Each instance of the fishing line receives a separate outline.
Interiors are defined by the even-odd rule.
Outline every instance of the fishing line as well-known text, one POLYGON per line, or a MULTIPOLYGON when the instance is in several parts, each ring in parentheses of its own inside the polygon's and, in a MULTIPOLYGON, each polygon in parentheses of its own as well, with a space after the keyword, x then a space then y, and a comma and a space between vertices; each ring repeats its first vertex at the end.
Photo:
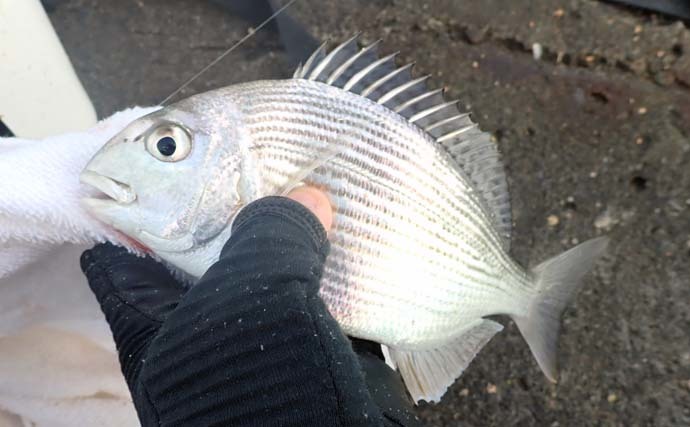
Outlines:
POLYGON ((186 87, 219 62, 231 52, 242 44, 269 23, 290 6, 298 0, 291 0, 276 11, 254 29, 249 31, 248 34, 241 39, 202 69, 185 82, 173 92, 159 103, 161 106, 171 99, 186 87))

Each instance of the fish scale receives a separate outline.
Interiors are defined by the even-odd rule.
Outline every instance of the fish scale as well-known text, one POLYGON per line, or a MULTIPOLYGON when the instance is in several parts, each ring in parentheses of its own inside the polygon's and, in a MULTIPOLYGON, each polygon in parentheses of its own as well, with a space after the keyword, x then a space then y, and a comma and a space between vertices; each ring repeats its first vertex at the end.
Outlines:
MULTIPOLYGON (((280 138, 290 150, 298 152, 302 149, 311 149, 313 152, 313 147, 309 147, 305 142, 305 136, 310 136, 314 139, 326 139, 330 137, 323 133, 308 133, 301 130, 297 130, 291 139, 286 139, 285 134, 281 134, 280 138)), ((273 130, 267 135, 262 137, 260 129, 253 133, 257 139, 263 141, 276 141, 278 138, 272 134, 273 130)), ((362 152, 360 157, 366 161, 377 155, 370 152, 362 152)), ((369 165, 370 167, 369 172, 373 170, 379 170, 380 163, 373 163, 369 165)), ((404 181, 404 174, 400 174, 395 185, 401 185, 404 181)), ((280 172, 279 168, 275 168, 268 164, 266 168, 270 168, 271 172, 280 172)), ((263 157, 273 158, 278 157, 273 153, 268 152, 263 157)), ((337 138, 332 144, 342 144, 341 138, 337 138)), ((439 164, 428 164, 428 168, 438 168, 439 164)), ((287 173, 283 170, 285 180, 289 177, 289 172, 287 173)), ((425 190, 433 192, 434 188, 425 187, 425 190)), ((426 177, 426 175, 423 171, 417 174, 426 177)), ((309 156, 302 156, 305 163, 309 156)), ((455 210, 449 209, 445 213, 451 213, 455 210)), ((354 176, 359 176, 361 173, 355 173, 354 176)), ((295 163, 299 163, 299 159, 295 159, 295 163)), ((275 175, 271 179, 275 182, 275 175)), ((392 174, 387 178, 393 178, 392 174)), ((429 197, 427 202, 432 201, 429 197)), ((299 167, 295 165, 295 170, 299 167)))
POLYGON ((328 232, 331 248, 324 267, 319 295, 347 335, 381 343, 388 362, 399 370, 413 400, 437 401, 502 325, 484 317, 503 313, 513 318, 548 379, 557 379, 556 353, 560 316, 581 285, 584 276, 607 246, 607 238, 592 239, 527 271, 508 255, 512 225, 507 182, 496 144, 452 101, 445 100, 441 90, 428 89, 425 78, 414 78, 409 65, 396 68, 395 54, 379 58, 374 44, 360 50, 354 37, 327 54, 322 45, 291 79, 251 82, 196 95, 136 120, 104 146, 86 168, 81 180, 103 190, 111 199, 89 199, 84 201, 96 216, 141 243, 170 264, 198 278, 214 263, 230 235, 232 219, 243 206, 266 195, 280 195, 299 185, 313 185, 326 191, 335 209, 333 228, 328 232), (160 139, 175 143, 173 153, 157 151, 160 139))
MULTIPOLYGON (((280 137, 285 145, 296 152, 308 153, 319 152, 311 144, 344 144, 343 137, 350 129, 357 132, 351 149, 356 151, 367 164, 365 169, 352 172, 346 169, 341 172, 346 175, 351 175, 350 181, 358 180, 364 174, 374 179, 383 172, 382 166, 389 166, 393 173, 386 175, 387 182, 398 186, 398 192, 425 198, 411 201, 422 206, 434 203, 432 218, 443 214, 457 217, 445 222, 451 227, 464 222, 456 216, 464 215, 469 223, 481 229, 475 231, 481 236, 490 239, 495 243, 498 239, 494 230, 487 226, 487 218, 477 202, 473 202, 473 191, 459 176, 451 176, 452 169, 445 167, 444 154, 434 146, 419 140, 423 135, 413 132, 405 138, 404 132, 396 132, 391 128, 379 133, 383 138, 377 138, 363 126, 375 128, 376 119, 364 121, 348 129, 337 129, 330 124, 343 121, 343 116, 361 116, 362 106, 346 110, 340 103, 328 104, 328 94, 319 94, 322 107, 315 114, 330 126, 324 130, 320 129, 316 117, 310 117, 311 111, 300 110, 299 114, 309 123, 309 133, 299 126, 281 126, 280 137), (459 190, 444 200, 448 205, 439 207, 439 198, 453 188, 459 190), (419 186, 434 196, 425 197, 418 190, 419 186), (411 158, 428 159, 427 163, 411 162, 411 158), (407 150, 406 157, 398 157, 394 153, 407 150), (453 203, 452 196, 462 198, 459 202, 453 203), (335 108, 340 114, 331 113, 335 108), (392 148, 383 154, 386 147, 392 148)), ((296 114, 291 104, 275 103, 276 99, 286 100, 290 93, 299 93, 298 99, 302 100, 304 89, 287 87, 285 96, 281 92, 281 88, 275 88, 263 99, 263 87, 256 91, 251 88, 242 88, 248 102, 257 106, 245 108, 250 131, 256 141, 276 141, 274 122, 282 122, 281 117, 289 124, 291 114, 296 114), (254 109, 263 110, 268 104, 273 113, 268 121, 263 121, 260 114, 254 113, 254 109), (287 111, 283 117, 280 113, 281 109, 287 111), (268 135, 262 135, 262 130, 266 130, 268 135)), ((305 164, 309 158, 309 153, 294 159, 294 168, 283 170, 284 181, 289 179, 291 170, 299 169, 300 159, 305 164)), ((286 86, 301 86, 310 82, 288 81, 286 86)), ((269 159, 276 158, 275 154, 269 152, 258 155, 269 159)), ((268 164, 275 183, 274 173, 279 170, 268 164)), ((335 168, 336 161, 331 165, 325 165, 324 169, 335 168)), ((400 122, 401 127, 410 125, 405 122, 400 122)), ((276 189, 268 189, 269 195, 276 189)), ((380 113, 389 113, 382 109, 380 113)), ((312 97, 318 99, 314 92, 312 97)))
MULTIPOLYGON (((474 195, 469 184, 451 168, 445 167, 447 154, 427 141, 429 137, 403 120, 391 121, 389 110, 373 103, 366 108, 342 95, 334 101, 331 87, 315 82, 295 80, 272 85, 270 91, 263 85, 251 83, 236 88, 252 141, 261 141, 262 149, 255 154, 267 166, 261 168, 271 175, 276 188, 265 188, 266 194, 273 194, 289 181, 292 174, 306 164, 327 145, 346 146, 343 154, 325 164, 309 176, 309 183, 324 187, 337 196, 332 247, 341 248, 349 266, 356 265, 363 270, 378 271, 389 277, 404 258, 410 261, 409 273, 421 278, 443 292, 456 291, 455 306, 462 306, 462 300, 488 296, 481 309, 456 311, 447 322, 454 326, 443 339, 451 339, 464 322, 463 315, 473 319, 488 312, 507 309, 499 298, 488 295, 487 289, 514 284, 504 279, 509 273, 519 271, 501 251, 496 232, 490 227, 488 218, 477 202, 471 203, 474 195), (348 205, 361 198, 363 192, 366 199, 395 204, 398 212, 402 212, 399 227, 389 227, 394 218, 378 209, 348 209, 348 205), (389 234, 394 237, 372 242, 368 248, 350 242, 364 242, 365 218, 381 234, 389 234), (339 227, 360 231, 351 240, 338 233, 339 227), (300 155, 280 156, 275 154, 283 146, 300 155), (454 251, 451 257, 438 251, 442 246, 454 251), (287 158, 282 167, 271 165, 272 161, 287 158), (492 270, 486 269, 487 259, 496 261, 492 270), (459 229, 471 230, 463 239, 459 229), (420 231, 420 224, 431 225, 430 229, 420 231), (275 172, 281 170, 282 180, 276 180, 275 172), (299 123, 292 122, 294 115, 300 115, 299 123), (275 132, 280 134, 280 143, 276 144, 275 132), (345 179, 332 180, 334 173, 345 179), (447 243, 436 236, 446 235, 447 243), (477 285, 484 285, 475 296, 477 285), (380 122, 388 123, 381 131, 380 122), (403 226, 412 222, 416 227, 403 226), (446 265, 437 266, 439 259, 446 265)), ((411 311, 420 316, 421 309, 417 304, 419 286, 408 281, 402 286, 390 286, 388 279, 370 285, 381 298, 389 301, 390 308, 383 311, 379 305, 371 306, 356 285, 358 277, 351 268, 336 276, 330 260, 340 258, 332 255, 327 262, 322 284, 324 301, 332 312, 341 312, 338 304, 353 306, 357 317, 338 319, 347 333, 381 342, 391 342, 390 337, 380 335, 369 326, 389 323, 411 311), (401 292, 401 288, 410 289, 407 301, 390 297, 401 292)), ((399 342, 415 342, 415 346, 426 346, 423 338, 431 332, 420 327, 410 330, 405 322, 393 333, 399 342), (403 336, 407 329, 413 336, 403 336)), ((440 323, 433 322, 432 328, 437 329, 440 323)), ((441 300, 437 310, 444 310, 441 300)), ((438 341, 438 334, 434 334, 433 341, 438 341)))

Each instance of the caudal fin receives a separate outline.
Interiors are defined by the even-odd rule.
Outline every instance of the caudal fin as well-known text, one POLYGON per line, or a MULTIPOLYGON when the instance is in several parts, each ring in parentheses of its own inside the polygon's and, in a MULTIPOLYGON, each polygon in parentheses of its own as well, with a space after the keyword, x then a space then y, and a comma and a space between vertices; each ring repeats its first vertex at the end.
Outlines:
POLYGON ((585 242, 539 265, 532 270, 536 281, 538 293, 530 305, 527 316, 514 316, 515 322, 529 346, 541 369, 549 380, 556 382, 558 374, 557 367, 557 350, 561 316, 564 310, 579 289, 584 275, 592 269, 594 263, 604 252, 610 240, 606 237, 600 237, 585 242))

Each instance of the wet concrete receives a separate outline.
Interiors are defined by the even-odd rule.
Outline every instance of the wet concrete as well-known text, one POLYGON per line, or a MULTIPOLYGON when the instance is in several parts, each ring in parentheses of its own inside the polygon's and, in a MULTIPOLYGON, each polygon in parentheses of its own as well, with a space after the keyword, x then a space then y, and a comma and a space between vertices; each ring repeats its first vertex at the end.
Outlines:
MULTIPOLYGON (((494 134, 504 156, 510 183, 515 221, 513 255, 524 264, 535 264, 591 237, 607 233, 612 239, 611 249, 565 314, 560 348, 561 380, 556 386, 546 382, 512 321, 501 319, 507 329, 490 342, 438 405, 422 405, 418 412, 431 426, 531 425, 627 425, 652 426, 690 425, 690 30, 681 23, 590 0, 483 1, 351 0, 300 0, 291 11, 315 36, 340 41, 361 30, 365 41, 383 38, 384 51, 400 50, 402 61, 416 60, 418 73, 433 73, 435 85, 444 85, 470 109, 482 128, 494 134)), ((155 104, 244 35, 248 25, 209 2, 182 0, 59 0, 50 16, 101 118, 126 106, 155 104)), ((287 61, 274 34, 259 34, 184 91, 183 95, 242 81, 290 76, 287 61)))

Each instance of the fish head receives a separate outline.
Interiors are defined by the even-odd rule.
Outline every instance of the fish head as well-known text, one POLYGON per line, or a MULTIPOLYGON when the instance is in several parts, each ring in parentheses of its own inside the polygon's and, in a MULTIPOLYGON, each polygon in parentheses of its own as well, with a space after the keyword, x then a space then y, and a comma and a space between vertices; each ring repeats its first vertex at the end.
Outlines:
POLYGON ((198 277, 217 259, 222 242, 216 241, 229 230, 231 221, 241 205, 239 136, 241 125, 239 111, 233 108, 232 103, 226 103, 221 108, 193 97, 135 120, 103 146, 90 161, 80 175, 80 181, 102 191, 102 196, 82 200, 87 210, 97 218, 133 240, 140 246, 188 273, 198 277))

